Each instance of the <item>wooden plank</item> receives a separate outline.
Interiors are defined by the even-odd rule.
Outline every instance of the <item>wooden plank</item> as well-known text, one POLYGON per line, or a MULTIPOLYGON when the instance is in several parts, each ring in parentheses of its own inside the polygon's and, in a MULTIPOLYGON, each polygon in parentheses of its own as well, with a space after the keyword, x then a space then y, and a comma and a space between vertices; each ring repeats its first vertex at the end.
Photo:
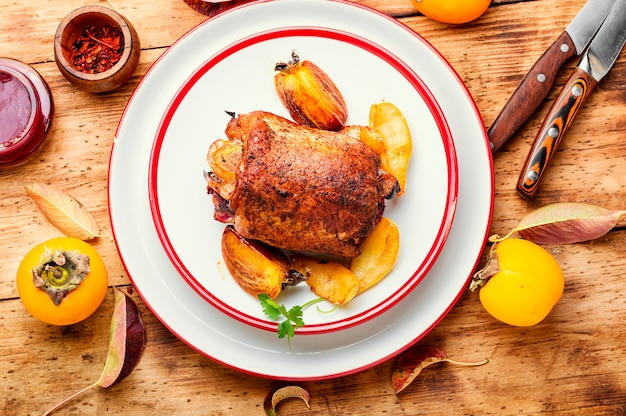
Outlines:
MULTIPOLYGON (((281 404, 280 414, 299 415, 379 414, 416 415, 482 414, 513 415, 623 415, 626 401, 626 340, 623 329, 626 318, 626 302, 621 294, 626 292, 626 217, 617 229, 593 242, 547 247, 563 267, 566 283, 564 296, 544 323, 528 328, 516 328, 497 322, 482 309, 477 294, 466 291, 446 318, 419 343, 442 346, 451 358, 466 361, 491 360, 487 365, 468 369, 442 363, 427 369, 402 394, 394 395, 389 381, 394 359, 363 372, 331 380, 298 383, 311 393, 311 410, 298 400, 281 404)), ((57 401, 97 380, 104 362, 113 303, 112 291, 93 317, 68 329, 46 325, 33 319, 20 304, 14 282, 15 271, 22 257, 34 245, 61 233, 51 226, 24 192, 24 185, 39 181, 63 187, 92 211, 106 235, 111 235, 107 203, 107 168, 114 132, 124 107, 141 77, 170 44, 205 18, 178 0, 151 2, 144 0, 115 1, 117 7, 137 27, 143 47, 140 65, 131 82, 110 94, 92 95, 75 90, 59 73, 53 61, 52 40, 58 21, 71 10, 87 3, 79 1, 34 0, 30 2, 8 1, 0 15, 0 54, 33 64, 52 87, 57 112, 48 141, 31 162, 11 169, 0 169, 0 245, 3 249, 0 276, 0 415, 37 415, 57 401)), ((514 191, 519 169, 549 105, 549 99, 517 135, 494 157, 496 193, 491 233, 506 234, 531 210, 553 202, 587 202, 613 209, 626 209, 624 86, 626 53, 622 53, 615 67, 602 82, 581 111, 556 156, 536 200, 525 202, 514 191)), ((432 44, 452 65, 471 93, 487 127, 492 122, 523 75, 584 4, 584 0, 495 1, 482 18, 462 27, 441 24, 414 13, 408 0, 356 0, 396 16, 432 44)), ((59 411, 58 415, 153 414, 217 415, 261 413, 264 396, 274 386, 289 384, 239 373, 199 354, 172 335, 133 292, 147 326, 147 345, 138 367, 124 382, 107 390, 95 389, 59 411)), ((93 243, 106 261, 111 285, 132 289, 113 242, 103 237, 93 243)), ((563 85, 575 60, 559 76, 556 87, 563 85)))

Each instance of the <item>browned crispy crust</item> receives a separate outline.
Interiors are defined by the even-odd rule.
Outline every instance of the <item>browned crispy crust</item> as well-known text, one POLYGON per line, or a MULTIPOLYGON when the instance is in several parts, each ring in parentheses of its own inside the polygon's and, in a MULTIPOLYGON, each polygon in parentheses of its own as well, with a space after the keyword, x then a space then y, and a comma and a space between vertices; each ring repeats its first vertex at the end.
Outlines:
POLYGON ((234 227, 245 238, 260 240, 273 246, 290 250, 317 252, 352 258, 360 253, 357 245, 370 234, 381 215, 390 184, 397 185, 396 179, 380 172, 378 156, 360 140, 345 134, 305 127, 273 114, 264 112, 253 112, 233 119, 227 129, 227 136, 244 141, 243 158, 236 173, 236 185, 229 207, 235 212, 234 227))

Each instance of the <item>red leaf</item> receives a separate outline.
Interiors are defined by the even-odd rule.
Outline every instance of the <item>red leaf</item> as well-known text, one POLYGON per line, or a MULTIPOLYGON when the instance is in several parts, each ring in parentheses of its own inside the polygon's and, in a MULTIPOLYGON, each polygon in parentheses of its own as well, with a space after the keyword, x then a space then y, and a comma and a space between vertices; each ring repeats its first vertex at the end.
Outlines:
POLYGON ((393 388, 396 394, 400 392, 413 382, 423 369, 431 365, 442 362, 446 362, 457 365, 464 366, 478 366, 488 363, 487 359, 477 363, 467 363, 455 361, 448 358, 444 350, 435 346, 420 346, 410 349, 399 357, 393 370, 391 379, 393 388))
POLYGON ((187 5, 193 9, 201 13, 210 17, 213 17, 225 11, 243 4, 245 4, 256 0, 228 0, 219 2, 203 0, 183 0, 187 5))
POLYGON ((593 240, 603 236, 614 228, 622 216, 626 215, 626 211, 610 210, 590 204, 576 203, 555 203, 540 208, 530 213, 508 234, 504 237, 494 236, 489 239, 493 242, 504 240, 516 232, 523 238, 538 244, 564 244, 575 243, 593 240))
POLYGON ((145 328, 136 304, 131 298, 118 289, 114 287, 115 300, 110 332, 109 347, 105 364, 102 374, 96 382, 65 399, 44 413, 44 416, 49 415, 70 401, 76 398, 94 387, 108 388, 120 382, 131 373, 138 363, 141 357, 145 343, 145 328))
POLYGON ((412 382, 423 369, 433 364, 445 361, 447 357, 444 351, 438 347, 430 346, 423 346, 411 349, 400 356, 392 373, 392 384, 395 394, 399 393, 412 383, 412 382))
POLYGON ((110 333, 109 348, 104 369, 98 382, 99 387, 107 388, 118 383, 128 376, 137 365, 141 357, 145 343, 145 332, 143 323, 136 304, 131 298, 115 287, 115 304, 110 333))

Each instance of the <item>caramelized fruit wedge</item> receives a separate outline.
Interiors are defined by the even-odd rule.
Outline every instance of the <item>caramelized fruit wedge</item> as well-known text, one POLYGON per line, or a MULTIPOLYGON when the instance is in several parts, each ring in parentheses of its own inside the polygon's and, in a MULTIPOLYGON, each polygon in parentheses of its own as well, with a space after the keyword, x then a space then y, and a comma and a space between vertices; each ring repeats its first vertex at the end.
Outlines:
POLYGON ((358 293, 361 293, 377 283, 393 269, 398 255, 400 242, 399 230, 395 223, 383 216, 372 232, 359 246, 361 254, 350 261, 349 267, 357 277, 359 282, 359 289, 358 293))
POLYGON ((313 258, 297 255, 292 258, 294 267, 297 271, 306 276, 306 282, 317 296, 321 297, 336 305, 342 305, 348 302, 355 296, 358 291, 358 280, 355 274, 350 270, 338 262, 313 258))
POLYGON ((382 138, 381 134, 375 130, 368 126, 351 125, 343 128, 341 131, 355 138, 360 140, 364 143, 377 154, 380 155, 385 149, 385 145, 382 138))
POLYGON ((397 196, 402 195, 406 188, 408 166, 411 157, 412 149, 412 138, 405 118, 402 112, 393 104, 389 102, 382 102, 371 105, 370 109, 369 120, 369 127, 379 132, 385 144, 385 150, 380 154, 381 166, 384 170, 396 177, 400 185, 400 191, 397 196))
POLYGON ((206 179, 208 188, 214 191, 225 201, 229 201, 234 193, 236 186, 236 179, 224 180, 222 179, 212 171, 210 172, 205 172, 205 179, 206 179))
POLYGON ((233 226, 226 226, 223 232, 222 239, 222 253, 224 261, 231 275, 243 290, 256 297, 260 294, 266 294, 273 299, 278 295, 285 286, 297 284, 304 280, 304 275, 291 268, 291 261, 279 250, 260 242, 252 240, 247 240, 237 233, 233 226))
POLYGON ((301 61, 294 51, 291 59, 288 63, 277 63, 275 67, 277 73, 274 78, 275 88, 279 98, 292 117, 297 123, 326 130, 338 131, 345 126, 348 115, 348 110, 344 99, 338 88, 326 73, 315 64, 310 61, 301 61))
POLYGON ((220 195, 225 200, 229 201, 236 187, 236 170, 242 160, 243 148, 243 142, 236 140, 228 140, 220 139, 213 142, 210 146, 207 155, 207 161, 212 171, 207 173, 206 176, 208 187, 212 189, 220 195))
POLYGON ((211 169, 217 176, 223 180, 228 180, 235 179, 235 173, 238 166, 242 159, 243 149, 243 143, 238 141, 218 139, 210 145, 207 155, 207 161, 211 169))

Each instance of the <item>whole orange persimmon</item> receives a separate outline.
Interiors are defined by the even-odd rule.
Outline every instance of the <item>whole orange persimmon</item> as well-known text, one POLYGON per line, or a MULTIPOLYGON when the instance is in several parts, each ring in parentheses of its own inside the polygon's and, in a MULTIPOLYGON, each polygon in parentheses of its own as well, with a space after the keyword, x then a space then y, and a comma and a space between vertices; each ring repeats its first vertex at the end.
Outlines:
POLYGON ((492 0, 412 0, 413 4, 420 13, 432 19, 443 23, 456 24, 462 24, 470 22, 482 16, 489 6, 492 0))
POLYGON ((563 273, 556 259, 544 248, 530 241, 517 238, 510 238, 493 245, 487 265, 475 275, 476 287, 480 287, 479 297, 482 305, 488 313, 497 319, 510 325, 519 326, 530 326, 538 324, 549 314, 564 292, 564 278, 563 273))
POLYGON ((95 312, 104 299, 108 286, 108 281, 106 267, 99 253, 89 244, 80 239, 69 237, 60 237, 51 239, 32 248, 25 256, 18 267, 16 279, 17 288, 21 301, 30 314, 42 321, 50 324, 62 326, 74 324, 87 318, 95 312))

